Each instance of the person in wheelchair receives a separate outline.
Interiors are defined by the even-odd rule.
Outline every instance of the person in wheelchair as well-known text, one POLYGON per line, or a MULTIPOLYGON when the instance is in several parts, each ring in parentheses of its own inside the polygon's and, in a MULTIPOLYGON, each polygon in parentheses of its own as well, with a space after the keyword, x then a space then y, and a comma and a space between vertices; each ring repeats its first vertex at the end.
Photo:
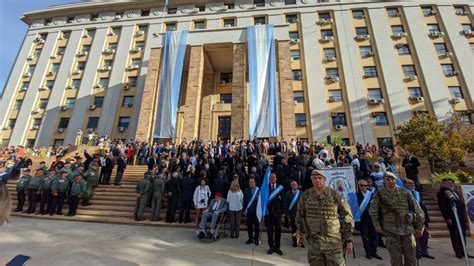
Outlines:
POLYGON ((212 199, 207 209, 203 211, 201 221, 197 235, 199 239, 203 239, 204 237, 209 238, 213 235, 215 237, 218 232, 216 231, 217 224, 221 216, 224 215, 227 210, 228 205, 225 199, 222 198, 222 194, 219 192, 217 192, 214 199, 212 199), (211 219, 210 231, 206 233, 206 226, 209 219, 211 219))

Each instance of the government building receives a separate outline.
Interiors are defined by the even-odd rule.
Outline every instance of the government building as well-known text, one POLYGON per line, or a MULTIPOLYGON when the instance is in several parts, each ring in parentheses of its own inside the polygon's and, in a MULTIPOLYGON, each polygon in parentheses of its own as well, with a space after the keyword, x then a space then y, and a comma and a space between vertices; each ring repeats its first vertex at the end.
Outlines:
POLYGON ((193 1, 186 0, 158 1, 85 2, 55 6, 27 13, 21 19, 29 26, 0 99, 0 139, 4 145, 23 145, 28 147, 73 144, 79 130, 122 140, 137 139, 151 141, 155 139, 182 141, 196 139, 212 140, 257 137, 261 138, 300 139, 310 142, 326 140, 327 136, 340 136, 348 143, 369 143, 381 146, 394 144, 394 127, 417 113, 430 113, 442 121, 452 109, 461 113, 463 122, 470 125, 473 121, 474 73, 474 3, 466 0, 444 1, 257 0, 193 1))

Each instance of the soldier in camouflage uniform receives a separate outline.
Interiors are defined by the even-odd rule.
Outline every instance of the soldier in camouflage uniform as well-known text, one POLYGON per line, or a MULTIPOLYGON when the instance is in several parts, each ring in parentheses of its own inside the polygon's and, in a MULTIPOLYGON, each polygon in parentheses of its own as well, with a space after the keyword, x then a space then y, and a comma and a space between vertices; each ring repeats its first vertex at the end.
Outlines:
POLYGON ((354 224, 352 214, 349 206, 345 199, 342 198, 339 193, 330 188, 326 187, 326 176, 318 170, 314 170, 311 174, 311 179, 314 186, 304 192, 298 204, 298 209, 296 219, 297 231, 296 236, 300 242, 304 231, 308 244, 308 260, 311 265, 345 265, 344 255, 351 253, 353 248, 352 239, 352 235, 354 224))
POLYGON ((416 265, 416 242, 413 234, 416 233, 417 238, 421 236, 424 228, 424 216, 423 212, 409 192, 403 189, 396 187, 395 183, 397 178, 394 174, 387 172, 384 175, 384 183, 385 187, 378 190, 374 196, 369 211, 370 215, 376 231, 385 235, 387 240, 387 247, 389 251, 392 265, 397 266, 412 266, 416 265))
POLYGON ((82 205, 85 206, 91 205, 90 201, 92 198, 94 194, 95 190, 98 185, 99 181, 99 167, 97 163, 95 162, 91 162, 89 169, 84 173, 83 177, 86 182, 87 180, 87 190, 86 195, 83 200, 82 205))

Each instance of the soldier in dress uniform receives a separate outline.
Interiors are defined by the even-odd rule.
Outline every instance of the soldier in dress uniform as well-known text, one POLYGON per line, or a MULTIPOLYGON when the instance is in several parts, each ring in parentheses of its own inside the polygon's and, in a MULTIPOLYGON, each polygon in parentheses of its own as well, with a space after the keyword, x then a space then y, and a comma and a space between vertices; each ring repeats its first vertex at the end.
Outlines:
POLYGON ((14 212, 19 212, 23 211, 23 207, 25 202, 26 197, 26 193, 28 186, 28 184, 31 178, 30 174, 30 170, 29 168, 26 168, 22 169, 22 174, 18 180, 16 189, 17 193, 17 207, 14 212))
POLYGON ((345 265, 344 254, 352 253, 353 248, 352 239, 352 235, 354 224, 352 214, 349 206, 345 199, 343 199, 339 193, 330 188, 326 187, 326 177, 320 170, 313 170, 311 173, 311 180, 314 186, 304 192, 298 204, 298 209, 296 219, 297 231, 295 236, 301 241, 304 233, 307 241, 308 253, 308 260, 311 265, 345 265))
POLYGON ((38 169, 35 171, 35 175, 31 177, 29 182, 28 185, 28 196, 29 204, 27 212, 29 214, 31 214, 35 212, 38 199, 40 195, 40 191, 42 190, 43 182, 43 181, 45 174, 43 169, 38 169))
POLYGON ((396 187, 396 181, 397 177, 392 172, 384 172, 384 183, 385 187, 379 189, 374 196, 369 211, 370 215, 376 231, 384 234, 387 240, 387 246, 391 259, 392 266, 412 266, 416 265, 416 242, 413 234, 415 233, 417 237, 421 237, 424 227, 424 215, 422 210, 408 191, 400 188, 396 187))
POLYGON ((87 183, 87 191, 82 203, 83 206, 86 206, 91 205, 90 201, 92 198, 94 194, 95 190, 99 183, 99 166, 97 162, 91 162, 89 169, 84 173, 83 177, 84 179, 87 183))

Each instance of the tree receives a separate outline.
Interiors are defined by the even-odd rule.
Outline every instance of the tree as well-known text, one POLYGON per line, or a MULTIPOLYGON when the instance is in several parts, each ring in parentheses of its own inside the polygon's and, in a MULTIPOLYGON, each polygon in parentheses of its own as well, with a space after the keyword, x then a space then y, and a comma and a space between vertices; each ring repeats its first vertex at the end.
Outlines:
POLYGON ((420 158, 424 158, 428 160, 432 172, 451 171, 453 167, 461 162, 466 154, 474 136, 463 128, 460 115, 456 112, 449 112, 446 123, 439 123, 436 117, 423 114, 418 114, 414 116, 409 120, 404 122, 397 126, 395 135, 401 148, 420 158))

